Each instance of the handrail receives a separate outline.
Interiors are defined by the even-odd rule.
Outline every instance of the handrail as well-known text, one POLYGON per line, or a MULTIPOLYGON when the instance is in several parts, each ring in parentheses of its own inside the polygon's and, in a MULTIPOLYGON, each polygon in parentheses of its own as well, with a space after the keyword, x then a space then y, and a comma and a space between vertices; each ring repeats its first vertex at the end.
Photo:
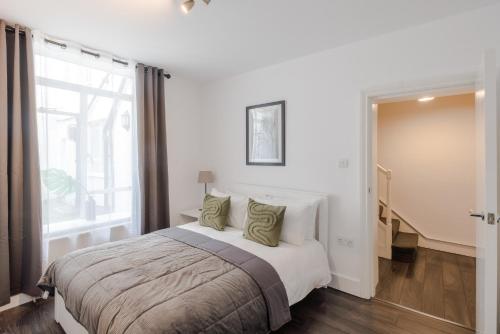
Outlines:
POLYGON ((389 173, 393 171, 390 170, 385 168, 379 164, 377 164, 377 169, 383 173, 387 175, 389 173))
MULTIPOLYGON (((393 214, 396 216, 403 222, 407 225, 411 227, 415 232, 425 239, 438 242, 442 242, 462 246, 471 247, 475 248, 476 246, 474 245, 452 241, 447 240, 443 239, 439 239, 434 237, 431 237, 426 235, 422 232, 413 224, 399 214, 396 210, 392 209, 393 214)), ((383 206, 387 207, 387 203, 382 200, 383 199, 379 199, 379 204, 380 202, 383 206)))

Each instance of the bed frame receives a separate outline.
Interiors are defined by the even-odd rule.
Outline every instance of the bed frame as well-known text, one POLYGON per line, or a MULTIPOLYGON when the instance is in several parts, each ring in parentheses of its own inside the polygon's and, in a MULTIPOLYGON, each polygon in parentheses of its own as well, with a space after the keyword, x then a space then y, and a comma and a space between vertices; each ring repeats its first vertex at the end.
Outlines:
MULTIPOLYGON (((290 189, 239 183, 238 183, 228 188, 228 190, 250 196, 270 198, 285 198, 306 200, 317 205, 317 210, 315 232, 315 237, 323 246, 328 255, 329 224, 328 201, 328 195, 321 193, 290 189)), ((77 321, 73 317, 66 308, 63 298, 56 289, 55 294, 55 304, 54 317, 56 322, 60 324, 66 334, 88 334, 88 331, 77 321)))
POLYGON ((66 309, 64 301, 62 297, 56 289, 55 292, 55 304, 54 315, 55 321, 61 325, 66 334, 88 334, 88 331, 77 321, 73 317, 67 309, 66 309))

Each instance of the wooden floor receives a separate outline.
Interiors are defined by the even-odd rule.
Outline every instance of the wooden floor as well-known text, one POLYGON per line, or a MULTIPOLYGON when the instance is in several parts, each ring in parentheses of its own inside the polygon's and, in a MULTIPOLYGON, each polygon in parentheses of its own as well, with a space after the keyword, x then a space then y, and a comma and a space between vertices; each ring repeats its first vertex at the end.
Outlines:
POLYGON ((376 297, 388 301, 461 324, 470 328, 475 328, 475 290, 476 286, 475 279, 475 258, 468 257, 419 247, 416 261, 412 264, 405 263, 379 258, 379 281, 376 292, 376 297))
MULTIPOLYGON (((432 334, 436 333, 459 334, 471 334, 473 331, 393 306, 377 300, 368 301, 331 289, 320 289, 314 291, 301 302, 291 307, 293 320, 277 331, 278 334, 329 333, 365 333, 432 334)), ((62 329, 53 319, 53 299, 36 303, 31 303, 0 313, 0 333, 16 334, 20 333, 39 334, 64 333, 62 329)))

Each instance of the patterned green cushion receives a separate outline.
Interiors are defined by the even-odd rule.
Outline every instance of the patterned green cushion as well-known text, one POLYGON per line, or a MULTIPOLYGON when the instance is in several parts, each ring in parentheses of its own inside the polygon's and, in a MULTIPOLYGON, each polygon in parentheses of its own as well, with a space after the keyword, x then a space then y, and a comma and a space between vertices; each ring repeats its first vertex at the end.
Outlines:
POLYGON ((230 197, 217 197, 206 193, 203 203, 203 208, 200 217, 199 223, 203 226, 208 226, 220 231, 224 229, 227 223, 227 217, 229 212, 230 204, 230 197))
POLYGON ((244 232, 244 238, 269 246, 274 247, 278 246, 286 208, 286 206, 276 206, 259 203, 251 199, 249 199, 247 211, 247 219, 244 232))

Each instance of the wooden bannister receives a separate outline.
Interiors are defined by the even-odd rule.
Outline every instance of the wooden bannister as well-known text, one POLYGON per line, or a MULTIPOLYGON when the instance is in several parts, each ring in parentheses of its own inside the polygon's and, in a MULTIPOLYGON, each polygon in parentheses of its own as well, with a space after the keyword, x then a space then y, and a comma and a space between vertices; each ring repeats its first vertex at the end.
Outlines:
POLYGON ((378 171, 382 173, 385 176, 386 180, 386 200, 387 214, 386 212, 387 223, 392 223, 392 207, 391 192, 391 188, 392 170, 388 169, 385 168, 380 165, 377 165, 378 171))
POLYGON ((392 171, 378 164, 377 167, 378 172, 382 174, 386 178, 386 220, 385 225, 386 223, 385 234, 385 248, 384 253, 386 258, 391 259, 392 257, 392 252, 391 248, 392 244, 392 214, 391 187, 392 171))

